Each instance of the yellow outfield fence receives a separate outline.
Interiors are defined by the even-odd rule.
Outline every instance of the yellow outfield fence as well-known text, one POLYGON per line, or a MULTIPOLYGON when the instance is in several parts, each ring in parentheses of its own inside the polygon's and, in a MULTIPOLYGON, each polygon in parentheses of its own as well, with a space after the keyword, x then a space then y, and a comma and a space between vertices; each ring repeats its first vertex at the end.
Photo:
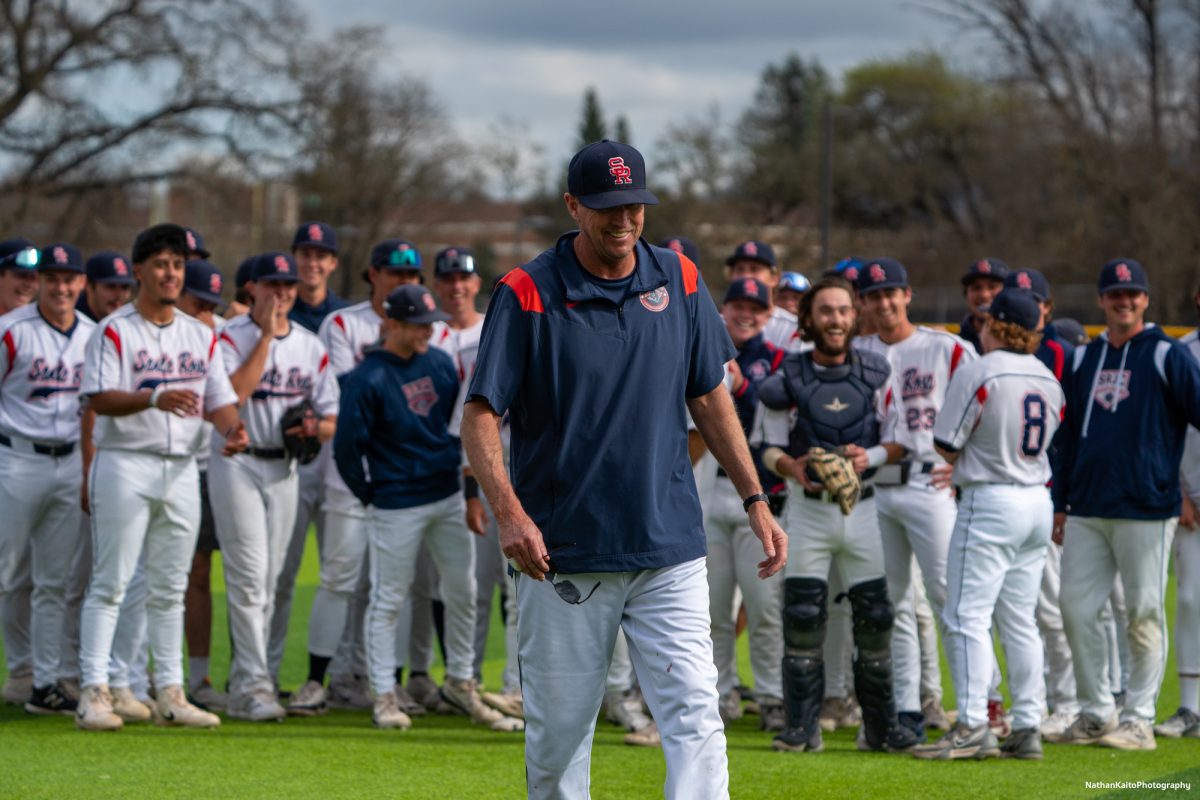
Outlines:
MULTIPOLYGON (((1159 327, 1169 335, 1176 338, 1180 338, 1195 329, 1184 326, 1163 325, 1159 327)), ((1094 338, 1100 334, 1105 328, 1103 325, 1085 325, 1084 328, 1090 338, 1094 338)), ((940 324, 934 323, 927 325, 930 327, 941 328, 956 334, 959 332, 959 325, 955 323, 948 323, 940 324)))

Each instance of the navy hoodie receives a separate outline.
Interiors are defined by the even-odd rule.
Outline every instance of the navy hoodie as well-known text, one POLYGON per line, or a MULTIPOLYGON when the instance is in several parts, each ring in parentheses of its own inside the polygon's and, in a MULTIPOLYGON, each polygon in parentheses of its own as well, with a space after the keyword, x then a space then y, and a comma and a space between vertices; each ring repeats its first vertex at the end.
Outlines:
POLYGON ((1071 370, 1063 378, 1067 400, 1065 420, 1054 440, 1059 455, 1052 488, 1055 511, 1082 517, 1143 520, 1160 520, 1179 515, 1181 500, 1179 470, 1187 425, 1200 426, 1200 366, 1185 348, 1157 327, 1150 325, 1119 348, 1110 345, 1106 333, 1075 351, 1071 370))

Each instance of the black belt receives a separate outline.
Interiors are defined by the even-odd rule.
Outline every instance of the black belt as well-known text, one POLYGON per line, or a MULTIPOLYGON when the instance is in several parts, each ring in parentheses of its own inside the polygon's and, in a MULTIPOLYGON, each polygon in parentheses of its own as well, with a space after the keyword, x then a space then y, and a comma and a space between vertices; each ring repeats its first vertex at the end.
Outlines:
MULTIPOLYGON (((825 491, 819 490, 810 490, 806 489, 802 492, 806 498, 820 500, 824 502, 836 503, 837 499, 828 495, 825 491)), ((867 486, 860 489, 859 500, 865 500, 873 497, 875 490, 875 486, 867 486)))
POLYGON ((901 479, 901 483, 907 484, 914 471, 918 474, 931 474, 936 463, 930 462, 922 462, 900 461, 901 479), (913 469, 919 466, 919 469, 913 469))
POLYGON ((248 447, 242 452, 255 457, 265 459, 283 459, 288 457, 287 451, 282 448, 266 448, 248 447))
MULTIPOLYGON (((76 444, 72 442, 58 445, 52 445, 30 442, 35 453, 49 456, 58 457, 69 455, 74 451, 76 444)), ((0 434, 0 445, 12 448, 13 444, 12 439, 8 435, 0 434)))

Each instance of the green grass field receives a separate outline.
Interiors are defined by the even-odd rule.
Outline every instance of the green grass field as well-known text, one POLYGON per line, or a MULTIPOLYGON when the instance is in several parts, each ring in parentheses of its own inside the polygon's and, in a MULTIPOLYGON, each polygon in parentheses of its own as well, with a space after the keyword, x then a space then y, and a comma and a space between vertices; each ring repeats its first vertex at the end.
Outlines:
MULTIPOLYGON (((0 707, 0 798, 220 798, 434 798, 442 800, 523 796, 523 738, 477 729, 464 718, 424 717, 409 731, 375 731, 366 712, 332 712, 323 717, 267 724, 227 721, 215 732, 132 726, 117 734, 86 734, 76 731, 70 718, 35 718, 14 707, 0 707)), ((850 730, 826 736, 827 752, 810 756, 773 753, 755 717, 746 717, 728 733, 732 796, 745 798, 844 797, 1032 798, 1145 796, 1153 790, 1111 791, 1086 789, 1085 781, 1154 781, 1191 783, 1191 792, 1163 792, 1167 796, 1200 795, 1200 740, 1160 740, 1157 752, 1131 754, 1102 749, 1047 745, 1044 762, 926 763, 908 757, 858 753, 850 730)), ((624 746, 618 729, 601 721, 597 731, 592 766, 594 798, 642 798, 660 796, 665 774, 661 751, 624 746)), ((285 687, 297 687, 305 677, 305 616, 316 586, 315 544, 306 553, 282 678, 285 687)), ((218 594, 212 674, 224 676, 228 658, 223 594, 218 594)), ((485 682, 496 687, 503 666, 501 628, 494 623, 485 670, 485 682)), ((1172 660, 1159 706, 1160 717, 1173 712, 1179 695, 1172 660)), ((742 676, 750 676, 743 638, 740 652, 742 676)), ((219 567, 214 570, 214 586, 221 586, 219 567)))

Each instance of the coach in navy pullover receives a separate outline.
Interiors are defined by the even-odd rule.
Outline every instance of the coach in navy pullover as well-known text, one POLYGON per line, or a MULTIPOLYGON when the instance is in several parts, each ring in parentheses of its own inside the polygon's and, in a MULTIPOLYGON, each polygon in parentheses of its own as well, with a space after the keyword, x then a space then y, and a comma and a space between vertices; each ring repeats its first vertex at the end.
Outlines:
POLYGON ((409 508, 436 502, 459 491, 460 443, 447 432, 459 386, 456 366, 446 353, 429 347, 429 324, 410 324, 410 339, 396 346, 397 335, 388 336, 388 326, 395 324, 399 314, 413 311, 412 319, 449 318, 433 309, 433 298, 425 288, 413 284, 396 289, 388 298, 384 345, 367 352, 362 363, 341 377, 340 425, 332 446, 337 469, 348 487, 361 503, 383 509, 409 508), (409 303, 401 309, 402 300, 409 303))

